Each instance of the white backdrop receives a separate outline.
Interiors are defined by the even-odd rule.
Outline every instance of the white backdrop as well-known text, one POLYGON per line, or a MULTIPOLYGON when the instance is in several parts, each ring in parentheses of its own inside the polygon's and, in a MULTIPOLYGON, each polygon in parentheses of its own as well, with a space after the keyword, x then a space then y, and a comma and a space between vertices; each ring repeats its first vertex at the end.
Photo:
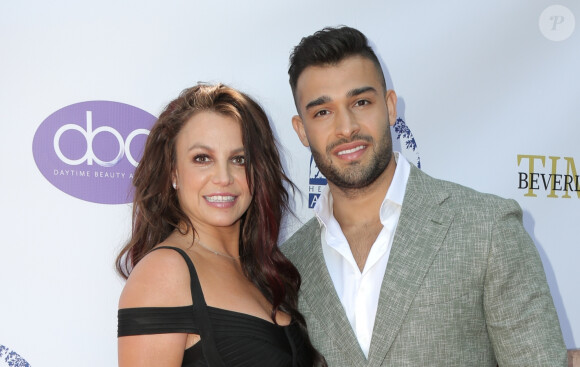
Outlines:
MULTIPOLYGON (((43 1, 2 1, 0 5, 0 112, 3 130, 1 134, 0 221, 4 238, 0 255, 0 366, 111 366, 116 364, 116 304, 123 283, 113 270, 114 257, 130 233, 130 204, 98 204, 71 195, 52 184, 41 171, 33 153, 33 138, 50 115, 68 106, 87 101, 111 101, 127 104, 157 116, 164 106, 183 89, 199 81, 224 82, 245 91, 261 102, 273 120, 290 176, 305 195, 295 204, 300 221, 311 217, 306 198, 309 188, 309 151, 300 144, 291 127, 290 118, 295 112, 286 74, 290 50, 302 37, 328 25, 346 24, 358 28, 368 35, 386 68, 389 83, 399 93, 399 114, 413 133, 424 172, 516 200, 523 206, 525 224, 541 255, 568 348, 580 347, 579 235, 580 191, 577 181, 564 181, 580 172, 580 67, 580 36, 574 21, 580 22, 579 0, 528 0, 469 2, 456 0, 347 2, 343 0, 275 2, 266 0, 219 2, 191 1, 43 1), (535 182, 522 182, 520 172, 535 178, 535 182), (536 156, 532 171, 526 156, 536 156)), ((300 224, 291 220, 285 231, 286 237, 300 224)))

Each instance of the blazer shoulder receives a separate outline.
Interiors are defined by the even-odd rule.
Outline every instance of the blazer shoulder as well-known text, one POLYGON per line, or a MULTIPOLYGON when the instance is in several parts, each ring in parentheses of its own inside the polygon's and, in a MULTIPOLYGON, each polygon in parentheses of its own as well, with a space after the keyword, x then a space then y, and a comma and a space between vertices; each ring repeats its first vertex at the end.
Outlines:
POLYGON ((455 210, 471 212, 480 212, 503 214, 507 212, 512 212, 521 213, 521 208, 515 200, 503 198, 494 194, 484 193, 457 183, 452 182, 432 177, 418 169, 414 169, 409 181, 409 187, 415 196, 417 193, 427 195, 436 199, 443 206, 453 207, 455 210))
POLYGON ((289 258, 292 262, 296 262, 299 257, 304 254, 304 251, 315 243, 320 243, 320 226, 316 217, 313 217, 293 234, 290 238, 285 241, 280 247, 285 256, 289 258))

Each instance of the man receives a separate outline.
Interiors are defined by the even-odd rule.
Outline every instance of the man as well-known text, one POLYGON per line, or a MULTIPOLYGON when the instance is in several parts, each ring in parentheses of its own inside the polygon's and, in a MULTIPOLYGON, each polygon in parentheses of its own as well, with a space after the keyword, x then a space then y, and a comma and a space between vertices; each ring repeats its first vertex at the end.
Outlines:
POLYGON ((328 188, 320 197, 314 209, 316 217, 309 221, 281 247, 301 273, 303 282, 299 302, 313 342, 332 366, 566 366, 566 351, 554 306, 536 248, 521 223, 522 212, 516 202, 477 192, 459 185, 432 178, 408 163, 402 155, 392 151, 390 127, 397 119, 395 91, 387 89, 381 66, 363 34, 351 27, 324 29, 302 40, 291 55, 289 75, 298 115, 292 118, 293 126, 302 143, 310 149, 318 167, 328 180, 328 188))

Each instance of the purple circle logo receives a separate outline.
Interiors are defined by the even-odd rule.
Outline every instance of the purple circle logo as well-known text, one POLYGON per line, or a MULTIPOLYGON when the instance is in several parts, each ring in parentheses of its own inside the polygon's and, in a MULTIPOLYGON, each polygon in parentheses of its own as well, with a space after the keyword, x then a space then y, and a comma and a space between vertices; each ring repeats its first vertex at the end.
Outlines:
POLYGON ((107 101, 88 101, 67 106, 53 113, 41 123, 35 134, 33 142, 33 155, 38 168, 47 180, 60 190, 79 199, 102 204, 124 204, 132 201, 131 184, 134 171, 142 155, 145 142, 156 117, 138 108, 122 103, 107 101))

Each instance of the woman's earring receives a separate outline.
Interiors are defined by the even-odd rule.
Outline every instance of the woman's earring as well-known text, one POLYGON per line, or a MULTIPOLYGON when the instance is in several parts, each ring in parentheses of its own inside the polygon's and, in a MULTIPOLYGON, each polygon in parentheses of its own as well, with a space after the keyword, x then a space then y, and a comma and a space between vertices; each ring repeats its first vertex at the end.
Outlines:
POLYGON ((176 190, 177 189, 177 185, 175 181, 172 183, 173 188, 176 190))

